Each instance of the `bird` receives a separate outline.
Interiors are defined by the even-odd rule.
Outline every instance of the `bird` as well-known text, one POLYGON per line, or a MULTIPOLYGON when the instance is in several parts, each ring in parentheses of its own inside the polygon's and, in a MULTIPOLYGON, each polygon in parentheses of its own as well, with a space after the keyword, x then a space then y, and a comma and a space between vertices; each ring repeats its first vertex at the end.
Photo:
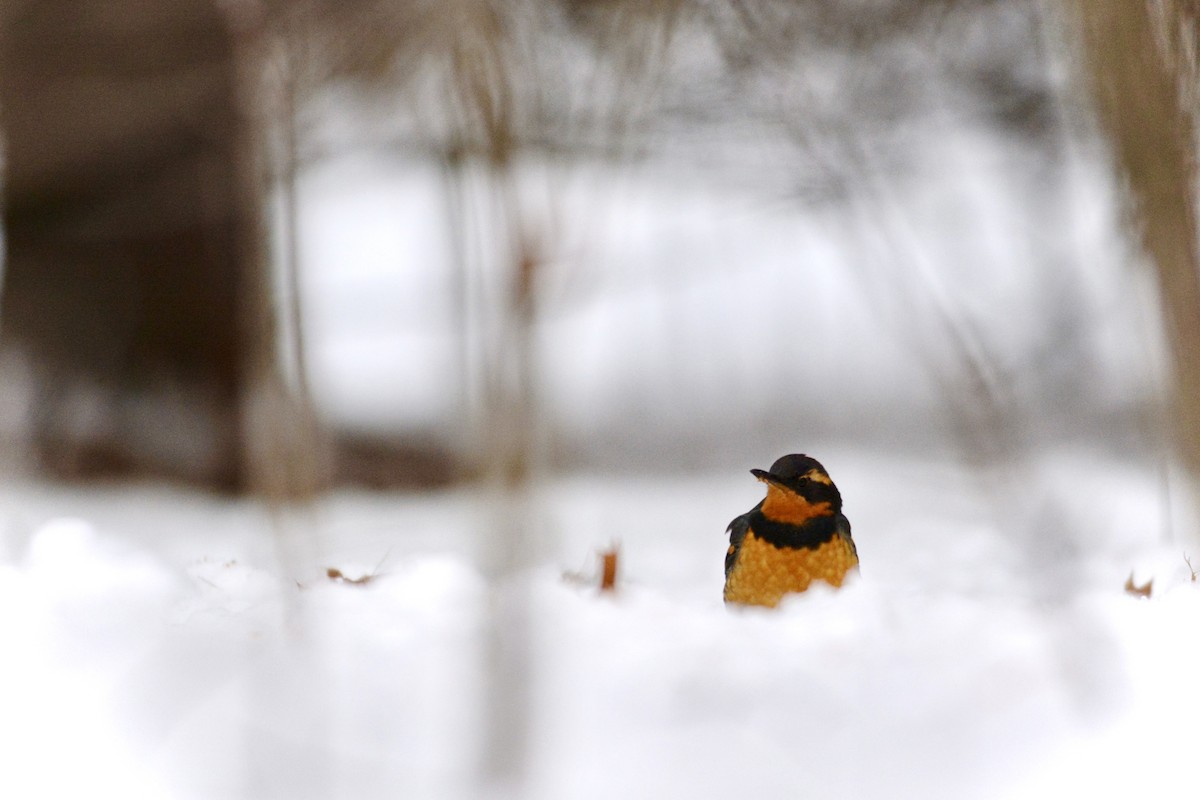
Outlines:
POLYGON ((804 454, 788 454, 776 460, 769 470, 751 469, 750 473, 767 486, 767 496, 748 512, 735 518, 727 528, 730 541, 725 560, 724 602, 728 605, 776 607, 786 594, 805 592, 815 579, 839 588, 847 575, 858 568, 858 558, 849 521, 842 511, 842 499, 839 491, 820 462, 804 454))

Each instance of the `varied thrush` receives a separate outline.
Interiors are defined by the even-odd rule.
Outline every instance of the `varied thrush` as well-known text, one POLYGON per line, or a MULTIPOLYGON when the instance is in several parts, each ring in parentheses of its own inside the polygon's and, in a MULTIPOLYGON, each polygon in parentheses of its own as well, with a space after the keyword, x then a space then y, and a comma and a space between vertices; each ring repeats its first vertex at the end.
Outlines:
POLYGON ((768 471, 754 469, 750 472, 767 486, 767 496, 750 511, 734 519, 728 527, 730 542, 725 561, 724 599, 726 603, 775 607, 787 593, 804 592, 813 580, 821 580, 839 588, 848 572, 857 568, 858 560, 849 522, 843 513, 840 493, 821 463, 805 455, 791 454, 778 459, 768 471))

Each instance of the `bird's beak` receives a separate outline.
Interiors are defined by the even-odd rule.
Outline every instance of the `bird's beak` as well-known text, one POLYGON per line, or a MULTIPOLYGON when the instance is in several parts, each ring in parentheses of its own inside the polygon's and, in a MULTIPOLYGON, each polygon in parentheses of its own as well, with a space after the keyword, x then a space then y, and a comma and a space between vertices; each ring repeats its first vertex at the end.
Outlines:
POLYGON ((750 472, 759 480, 763 482, 782 486, 782 482, 780 478, 765 470, 757 469, 751 469, 750 472))

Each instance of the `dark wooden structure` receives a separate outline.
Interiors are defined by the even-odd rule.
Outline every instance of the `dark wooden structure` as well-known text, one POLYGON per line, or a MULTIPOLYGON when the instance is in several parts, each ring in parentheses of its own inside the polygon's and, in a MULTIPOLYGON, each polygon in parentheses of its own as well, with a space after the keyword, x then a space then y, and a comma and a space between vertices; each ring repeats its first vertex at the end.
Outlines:
POLYGON ((5 140, 4 225, 7 252, 0 315, 0 346, 26 360, 34 379, 36 399, 30 424, 33 453, 44 469, 64 477, 135 475, 175 478, 216 488, 235 489, 245 484, 239 440, 244 323, 240 306, 247 270, 246 226, 252 222, 238 156, 243 145, 234 40, 215 3, 204 0, 36 0, 7 3, 0 13, 0 106, 5 140))

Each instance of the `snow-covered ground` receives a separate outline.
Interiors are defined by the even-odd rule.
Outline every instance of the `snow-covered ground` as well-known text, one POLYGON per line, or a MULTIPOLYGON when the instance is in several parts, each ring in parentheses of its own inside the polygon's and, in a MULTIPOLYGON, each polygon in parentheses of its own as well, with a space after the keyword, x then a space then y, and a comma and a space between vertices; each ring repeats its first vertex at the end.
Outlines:
POLYGON ((161 488, 72 490, 10 483, 4 490, 0 569, 0 750, 6 796, 161 798, 726 798, 891 798, 1184 797, 1196 794, 1200 596, 1178 547, 1162 543, 1161 491, 1152 471, 1087 452, 1061 452, 1024 467, 1020 493, 939 462, 888 458, 833 446, 819 453, 843 490, 862 559, 861 577, 839 592, 814 590, 773 612, 727 610, 720 601, 725 523, 758 499, 759 485, 741 470, 679 479, 574 476, 540 486, 529 527, 541 544, 530 568, 489 581, 481 543, 491 512, 485 494, 466 490, 424 495, 339 494, 285 521, 281 540, 261 508, 161 488), (608 597, 571 575, 594 571, 594 552, 616 542, 622 555, 619 592, 608 597), (507 754, 519 784, 486 784, 489 753, 507 754), (522 668, 512 686, 497 685, 496 653, 522 668), (1123 591, 1131 570, 1139 584, 1154 579, 1149 600, 1123 591), (365 585, 329 579, 330 566, 349 578, 374 575, 365 585), (506 708, 496 737, 488 714, 506 708))
MULTIPOLYGON (((1181 552, 1187 523, 1170 519, 1153 441, 1128 421, 1153 404, 1162 371, 1155 304, 1116 234, 1119 199, 1095 146, 1070 131, 1038 148, 947 101, 888 130, 913 148, 897 172, 852 162, 841 201, 812 205, 796 194, 795 148, 768 131, 747 138, 722 170, 679 155, 625 170, 610 163, 519 161, 515 177, 526 232, 545 248, 538 323, 539 401, 548 433, 589 456, 569 463, 612 468, 542 481, 520 524, 533 553, 516 571, 500 572, 490 539, 507 521, 494 495, 465 488, 427 495, 340 493, 274 519, 261 506, 161 488, 66 488, 7 481, 0 491, 0 798, 528 798, 532 800, 1199 797, 1200 593, 1181 552), (862 560, 861 576, 837 593, 817 588, 772 612, 727 610, 720 601, 726 523, 761 497, 748 472, 793 449, 821 458, 842 490, 862 560), (970 358, 1000 411, 1007 456, 989 471, 965 471, 952 458, 963 443, 947 410, 976 404, 970 358), (598 549, 620 544, 619 591, 602 596, 588 582, 598 549), (1137 586, 1154 579, 1148 600, 1124 591, 1132 571, 1137 586)), ((464 246, 494 291, 505 268, 481 185, 466 193, 458 230, 450 222, 447 176, 430 161, 369 153, 315 162, 300 180, 300 267, 308 364, 321 414, 338 425, 456 436, 471 398, 452 246, 464 246)), ((328 116, 355 129, 341 103, 328 116)))

